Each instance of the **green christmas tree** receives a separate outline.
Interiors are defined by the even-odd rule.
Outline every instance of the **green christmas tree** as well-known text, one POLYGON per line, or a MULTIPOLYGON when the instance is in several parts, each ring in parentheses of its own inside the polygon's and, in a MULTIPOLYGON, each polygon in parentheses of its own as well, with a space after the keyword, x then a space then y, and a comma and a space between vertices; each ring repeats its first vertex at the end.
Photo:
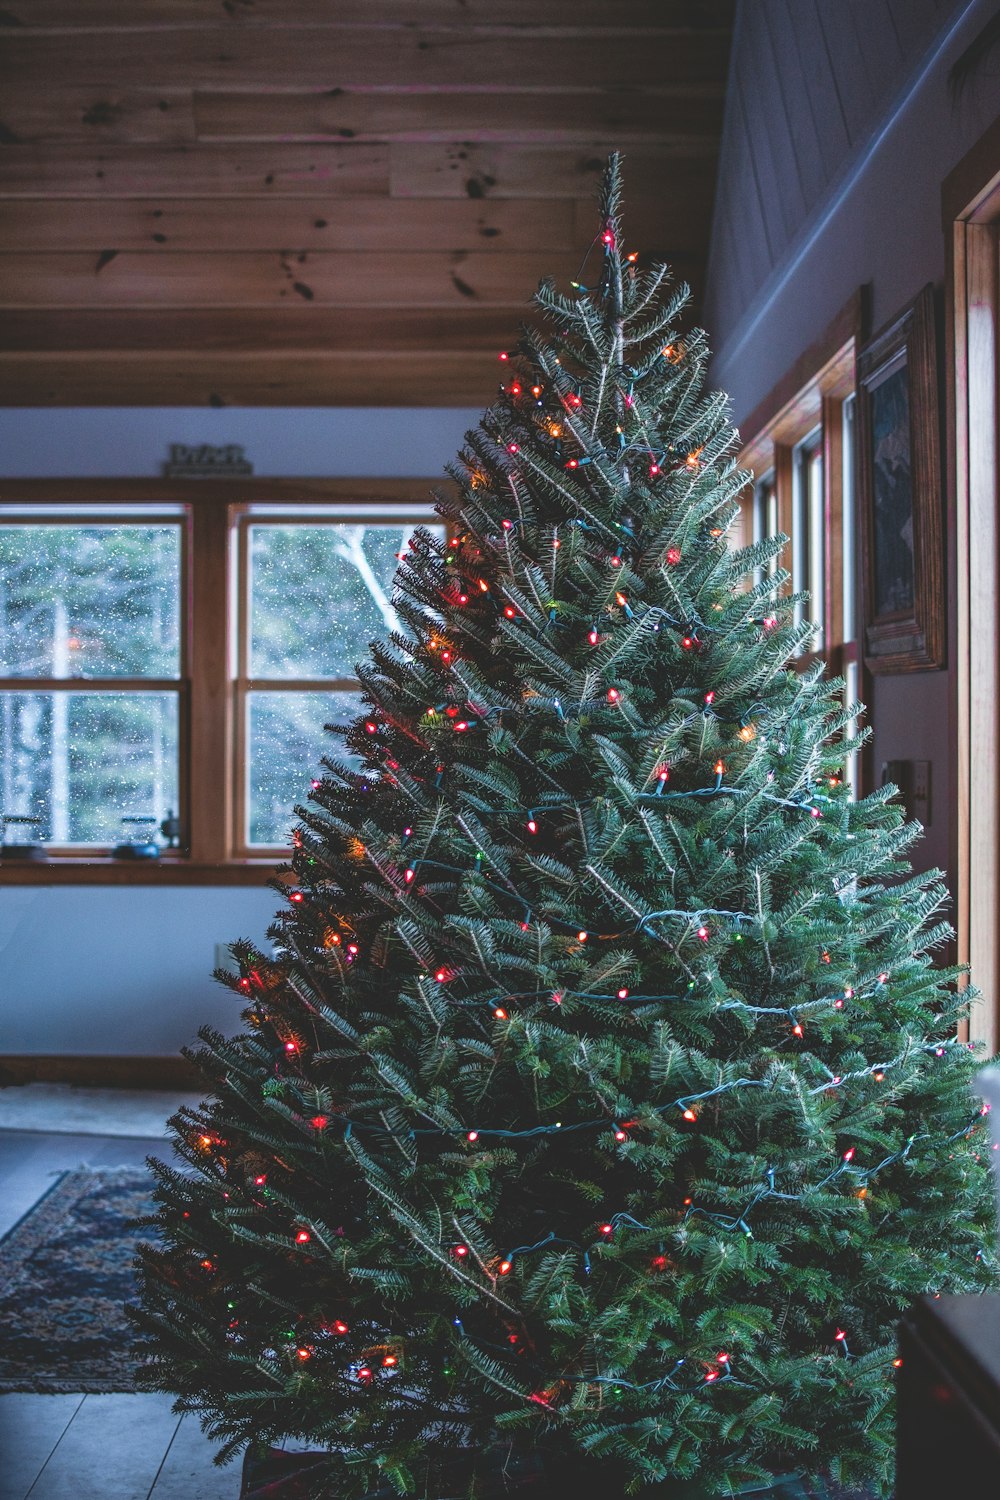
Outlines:
POLYGON ((694 1478, 711 1495, 796 1467, 886 1489, 891 1475, 895 1322, 917 1295, 995 1285, 985 1123, 968 1085, 977 1061, 957 1038, 959 972, 931 965, 946 935, 940 877, 910 875, 905 853, 917 835, 886 788, 854 802, 842 778, 854 708, 817 665, 794 669, 810 628, 793 624, 785 573, 766 575, 782 537, 734 552, 726 542, 744 484, 724 395, 704 392, 705 335, 677 330, 689 293, 622 248, 618 158, 610 160, 589 281, 565 297, 544 282, 534 299, 542 319, 503 360, 502 394, 468 438, 439 509, 445 532, 417 531, 396 578, 395 604, 407 632, 373 647, 359 671, 368 709, 345 730, 358 770, 335 758, 302 809, 272 955, 235 943, 246 1030, 231 1040, 206 1030, 197 1057, 212 1097, 172 1123, 184 1170, 156 1166, 161 1246, 145 1254, 143 1325, 152 1338, 152 1384, 178 1394, 226 1447, 294 1434, 330 1456, 313 1467, 316 1495, 360 1496, 386 1485, 428 1497, 480 1492, 489 1468, 541 1455, 549 1475, 611 1476, 628 1487, 694 1478))

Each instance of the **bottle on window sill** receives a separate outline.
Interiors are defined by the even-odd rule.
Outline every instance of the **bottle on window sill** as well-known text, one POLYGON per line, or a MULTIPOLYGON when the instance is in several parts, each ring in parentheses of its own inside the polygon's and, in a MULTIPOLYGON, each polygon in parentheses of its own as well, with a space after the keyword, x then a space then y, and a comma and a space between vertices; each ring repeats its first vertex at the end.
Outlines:
POLYGON ((158 860, 160 856, 160 846, 154 841, 158 820, 155 816, 123 816, 121 822, 132 835, 115 846, 113 850, 113 857, 117 859, 140 860, 158 860))

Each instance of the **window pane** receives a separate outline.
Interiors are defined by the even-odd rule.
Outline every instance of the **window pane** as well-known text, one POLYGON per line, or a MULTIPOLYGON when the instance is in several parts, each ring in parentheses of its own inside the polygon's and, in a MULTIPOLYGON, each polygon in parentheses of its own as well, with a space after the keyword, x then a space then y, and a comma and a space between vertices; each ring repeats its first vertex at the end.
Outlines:
POLYGON ((32 816, 42 819, 35 836, 58 843, 115 844, 132 836, 122 817, 154 817, 158 822, 178 806, 178 701, 175 693, 36 693, 0 692, 0 811, 6 816, 32 816))
POLYGON ((179 526, 45 525, 0 525, 0 676, 36 677, 179 676, 180 531, 179 526))
POLYGON ((856 640, 858 604, 855 558, 856 538, 856 523, 854 469, 854 423, 855 399, 852 394, 844 401, 842 434, 843 438, 842 461, 843 488, 842 501, 843 591, 843 637, 845 644, 856 640))
POLYGON ((351 679, 370 642, 399 627, 390 601, 392 580, 398 565, 396 554, 405 549, 412 527, 340 524, 258 525, 250 526, 250 677, 255 678, 333 677, 351 679))
POLYGON ((808 536, 808 587, 811 595, 810 618, 819 626, 813 649, 821 649, 823 645, 823 623, 825 619, 825 515, 822 447, 818 446, 804 456, 808 502, 807 532, 808 536))
MULTIPOLYGON (((346 722, 361 710, 361 694, 352 692, 276 692, 250 692, 248 720, 249 768, 247 806, 249 844, 287 845, 294 820, 294 806, 307 802, 310 778, 316 774, 323 754, 334 758, 341 754, 341 740, 324 732, 325 724, 346 722)), ((349 764, 361 766, 355 757, 342 755, 349 764)))

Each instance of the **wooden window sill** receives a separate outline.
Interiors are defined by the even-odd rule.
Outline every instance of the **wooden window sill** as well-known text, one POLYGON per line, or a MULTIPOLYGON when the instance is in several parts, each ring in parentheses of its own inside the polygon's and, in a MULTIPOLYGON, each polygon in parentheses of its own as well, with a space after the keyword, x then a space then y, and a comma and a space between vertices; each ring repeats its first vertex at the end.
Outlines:
POLYGON ((220 862, 198 862, 175 857, 149 861, 117 859, 110 856, 54 856, 42 861, 0 861, 0 885, 29 885, 36 886, 84 884, 170 886, 199 885, 263 886, 268 879, 276 875, 281 861, 274 858, 251 858, 220 862))

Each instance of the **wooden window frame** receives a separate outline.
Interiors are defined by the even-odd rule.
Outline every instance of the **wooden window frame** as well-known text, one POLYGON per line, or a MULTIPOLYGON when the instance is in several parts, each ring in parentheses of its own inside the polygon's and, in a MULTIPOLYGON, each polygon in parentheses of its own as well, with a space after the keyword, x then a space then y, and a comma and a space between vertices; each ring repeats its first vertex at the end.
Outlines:
MULTIPOLYGON (((306 510, 321 504, 337 514, 310 519, 380 522, 405 516, 407 520, 435 522, 429 492, 442 484, 437 479, 324 479, 176 480, 115 478, 107 480, 46 479, 0 480, 0 517, 39 506, 71 509, 74 523, 105 507, 131 506, 130 521, 183 505, 187 511, 179 519, 186 532, 181 580, 181 676, 166 683, 180 700, 179 788, 188 842, 186 851, 164 850, 156 862, 117 860, 108 852, 62 851, 39 863, 0 863, 0 885, 108 884, 113 885, 257 885, 277 874, 287 850, 246 845, 242 832, 241 713, 250 682, 245 672, 245 647, 235 634, 246 632, 245 582, 237 589, 237 537, 246 534, 246 518, 306 510), (237 616, 233 606, 237 598, 244 599, 237 616)), ((41 679, 17 679, 22 691, 44 690, 41 679)), ((310 687, 357 686, 325 680, 310 687)), ((128 689, 131 679, 114 679, 115 689, 128 689)), ((96 680, 87 678, 80 690, 94 691, 96 680)), ((147 691, 153 679, 138 679, 147 691)), ((106 509, 101 519, 114 523, 106 509)))
POLYGON ((970 965, 972 981, 982 993, 971 1005, 966 1035, 985 1046, 984 1056, 994 1055, 1000 1045, 1000 802, 996 751, 1000 714, 1000 606, 1000 551, 998 453, 1000 350, 1000 119, 996 120, 942 184, 942 212, 946 251, 947 441, 949 506, 955 517, 957 564, 957 633, 955 691, 957 784, 954 789, 957 880, 957 945, 959 962, 970 965))
MULTIPOLYGON (((777 498, 778 530, 792 536, 796 453, 817 430, 821 430, 823 450, 824 515, 826 519, 824 583, 823 653, 834 673, 840 673, 845 660, 857 660, 857 644, 845 656, 842 563, 843 419, 844 403, 855 391, 855 360, 867 323, 867 290, 859 289, 777 386, 741 426, 740 466, 763 476, 772 474, 777 498)), ((792 572, 787 547, 778 562, 792 572)), ((813 652, 801 660, 812 660, 813 652)))
MULTIPOLYGON (((739 465, 774 484, 778 531, 793 537, 797 468, 805 445, 818 431, 822 445, 824 588, 821 646, 798 657, 797 665, 802 669, 821 656, 827 663, 831 674, 856 683, 862 697, 868 695, 856 615, 849 623, 845 609, 844 549, 845 403, 855 394, 857 353, 869 328, 869 288, 859 288, 743 425, 739 465)), ((861 752, 850 778, 857 794, 871 784, 870 752, 861 752)), ((784 591, 791 594, 799 585, 792 562, 790 541, 777 561, 794 576, 784 591)), ((753 489, 745 495, 744 534, 752 535, 753 489)), ((854 576, 857 585, 861 576, 855 559, 854 576)), ((852 542, 857 550, 857 526, 852 542)))

